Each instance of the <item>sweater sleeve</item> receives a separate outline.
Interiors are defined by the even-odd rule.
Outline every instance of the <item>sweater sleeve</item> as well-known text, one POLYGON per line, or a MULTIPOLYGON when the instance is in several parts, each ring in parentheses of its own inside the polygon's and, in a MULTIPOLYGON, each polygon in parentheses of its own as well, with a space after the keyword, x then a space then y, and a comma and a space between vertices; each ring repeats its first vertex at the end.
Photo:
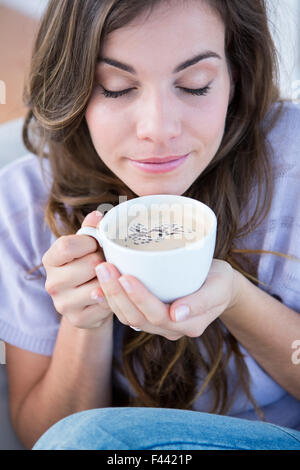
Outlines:
MULTIPOLYGON (((271 151, 272 178, 274 187, 271 205, 267 216, 260 225, 240 242, 237 246, 244 249, 263 250, 270 253, 264 253, 259 256, 254 255, 251 259, 257 262, 258 268, 258 276, 261 288, 277 298, 289 307, 300 313, 300 208, 300 104, 292 103, 285 103, 280 119, 267 136, 268 146, 271 151), (284 256, 279 256, 273 253, 279 253, 284 256)), ((253 191, 247 215, 252 212, 253 202, 257 196, 257 191, 253 191)))
POLYGON ((3 168, 0 172, 0 324, 0 339, 17 347, 45 355, 52 355, 59 327, 60 316, 55 309, 52 299, 45 289, 46 273, 42 263, 42 256, 56 239, 44 221, 44 209, 46 201, 47 191, 46 185, 42 178, 37 157, 29 155, 17 160, 3 168), (33 272, 29 273, 37 264, 41 266, 33 272))

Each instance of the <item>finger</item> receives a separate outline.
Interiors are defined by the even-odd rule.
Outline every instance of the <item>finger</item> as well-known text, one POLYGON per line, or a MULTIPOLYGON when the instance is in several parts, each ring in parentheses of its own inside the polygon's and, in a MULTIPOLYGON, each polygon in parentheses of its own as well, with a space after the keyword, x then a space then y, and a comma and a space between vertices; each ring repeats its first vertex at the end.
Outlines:
POLYGON ((101 263, 96 269, 96 273, 101 287, 110 306, 121 322, 126 325, 132 325, 142 329, 145 323, 145 319, 142 312, 140 312, 130 299, 118 281, 120 274, 116 267, 109 263, 101 263))
POLYGON ((163 328, 167 328, 172 325, 169 316, 169 305, 162 302, 151 292, 147 289, 143 283, 133 276, 128 275, 124 275, 119 278, 120 284, 136 307, 141 311, 148 322, 155 326, 159 326, 163 328))
POLYGON ((155 326, 166 327, 168 324, 173 326, 170 320, 167 305, 163 303, 155 296, 136 278, 128 275, 120 277, 118 282, 106 278, 101 276, 103 268, 107 268, 108 272, 112 272, 116 269, 115 266, 108 263, 103 263, 97 269, 97 273, 100 284, 105 293, 108 298, 109 303, 123 313, 127 320, 128 324, 143 329, 147 323, 155 326))
MULTIPOLYGON (((174 326, 172 332, 176 332, 180 333, 180 337, 185 336, 193 338, 201 337, 201 336, 209 325, 219 316, 215 313, 211 312, 206 312, 205 314, 201 315, 190 316, 185 319, 180 321, 172 322, 174 326)), ((170 339, 172 338, 167 338, 170 339)))
MULTIPOLYGON (((97 228, 99 224, 104 216, 103 215, 100 211, 93 211, 87 215, 82 223, 82 227, 89 226, 95 228, 97 228)), ((97 242, 97 252, 99 252, 102 256, 104 260, 105 258, 104 253, 102 247, 97 242)), ((92 239, 94 239, 94 238, 88 235, 82 235, 85 237, 92 239)))
POLYGON ((55 241, 44 255, 42 259, 43 264, 51 267, 59 267, 71 262, 76 259, 83 257, 86 255, 97 251, 99 246, 96 240, 92 237, 84 235, 68 235, 66 236, 62 236, 55 241))
POLYGON ((82 227, 85 226, 89 226, 94 227, 96 228, 99 223, 102 219, 103 218, 103 214, 101 212, 97 211, 93 211, 87 215, 82 223, 82 227))
MULTIPOLYGON (((93 237, 86 235, 67 235, 59 237, 51 246, 47 252, 43 255, 42 261, 44 265, 59 267, 71 262, 75 259, 80 258, 86 255, 97 251, 101 252, 102 250, 97 241, 93 237)), ((102 217, 96 215, 94 211, 86 216, 82 224, 83 225, 90 225, 93 223, 95 227, 102 217)))
POLYGON ((59 313, 67 317, 70 322, 75 326, 81 328, 93 328, 98 325, 112 313, 112 311, 107 301, 103 292, 99 286, 98 278, 97 279, 77 288, 66 291, 62 295, 55 299, 55 307, 59 313), (97 292, 99 297, 96 299, 91 297, 93 292, 97 292))
POLYGON ((105 258, 98 251, 88 255, 80 259, 72 261, 65 266, 61 267, 61 270, 59 274, 62 278, 68 280, 72 282, 72 287, 77 287, 95 278, 95 267, 105 261, 105 258))
POLYGON ((105 297, 104 293, 99 285, 99 282, 97 278, 94 278, 93 280, 75 288, 65 290, 57 295, 55 299, 56 306, 60 306, 59 311, 62 313, 67 312, 77 312, 82 310, 90 306, 97 305, 101 305, 106 308, 108 308, 108 304, 105 297), (97 297, 93 297, 95 293, 97 293, 97 297))
POLYGON ((48 271, 48 276, 45 287, 47 291, 51 296, 58 295, 61 291, 65 291, 66 289, 78 287, 94 279, 97 279, 95 275, 95 267, 104 261, 104 257, 98 251, 85 256, 83 258, 77 259, 59 268, 61 269, 52 268, 56 272, 51 274, 51 267, 48 271))

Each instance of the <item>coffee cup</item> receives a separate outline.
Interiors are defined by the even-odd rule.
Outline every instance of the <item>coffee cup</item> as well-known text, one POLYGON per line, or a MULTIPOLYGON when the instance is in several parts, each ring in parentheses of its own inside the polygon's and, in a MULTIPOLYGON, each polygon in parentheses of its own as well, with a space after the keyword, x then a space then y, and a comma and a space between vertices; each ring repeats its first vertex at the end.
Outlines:
POLYGON ((213 211, 206 205, 194 199, 182 196, 165 194, 136 197, 121 203, 109 210, 104 216, 96 228, 85 226, 78 230, 77 234, 89 235, 95 238, 102 248, 107 262, 114 264, 121 274, 129 274, 140 280, 149 290, 163 302, 171 303, 177 299, 197 291, 205 281, 211 265, 215 248, 217 224, 217 220, 213 211))

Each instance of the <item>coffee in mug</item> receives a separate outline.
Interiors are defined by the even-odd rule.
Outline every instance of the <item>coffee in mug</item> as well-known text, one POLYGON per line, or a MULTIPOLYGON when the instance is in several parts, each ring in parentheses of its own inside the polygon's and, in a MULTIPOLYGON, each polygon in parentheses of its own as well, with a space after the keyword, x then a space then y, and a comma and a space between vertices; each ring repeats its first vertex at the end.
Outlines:
POLYGON ((163 251, 186 247, 190 244, 195 242, 206 236, 211 228, 211 224, 203 212, 196 214, 194 205, 189 208, 187 205, 166 206, 162 208, 155 208, 158 210, 145 210, 137 216, 132 216, 127 219, 119 221, 119 225, 116 229, 116 237, 112 237, 111 240, 124 247, 142 251, 163 251))

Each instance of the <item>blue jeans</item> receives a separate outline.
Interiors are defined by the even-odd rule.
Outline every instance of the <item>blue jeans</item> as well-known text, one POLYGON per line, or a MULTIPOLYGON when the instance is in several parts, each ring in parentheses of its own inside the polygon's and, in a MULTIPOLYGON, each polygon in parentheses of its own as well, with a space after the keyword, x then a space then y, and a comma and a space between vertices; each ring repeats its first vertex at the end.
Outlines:
POLYGON ((300 432, 268 423, 186 410, 153 408, 123 407, 125 408, 108 408, 88 410, 76 413, 65 418, 56 423, 41 436, 34 446, 32 450, 143 450, 148 449, 171 450, 192 450, 196 449, 213 450, 300 450, 300 432))

